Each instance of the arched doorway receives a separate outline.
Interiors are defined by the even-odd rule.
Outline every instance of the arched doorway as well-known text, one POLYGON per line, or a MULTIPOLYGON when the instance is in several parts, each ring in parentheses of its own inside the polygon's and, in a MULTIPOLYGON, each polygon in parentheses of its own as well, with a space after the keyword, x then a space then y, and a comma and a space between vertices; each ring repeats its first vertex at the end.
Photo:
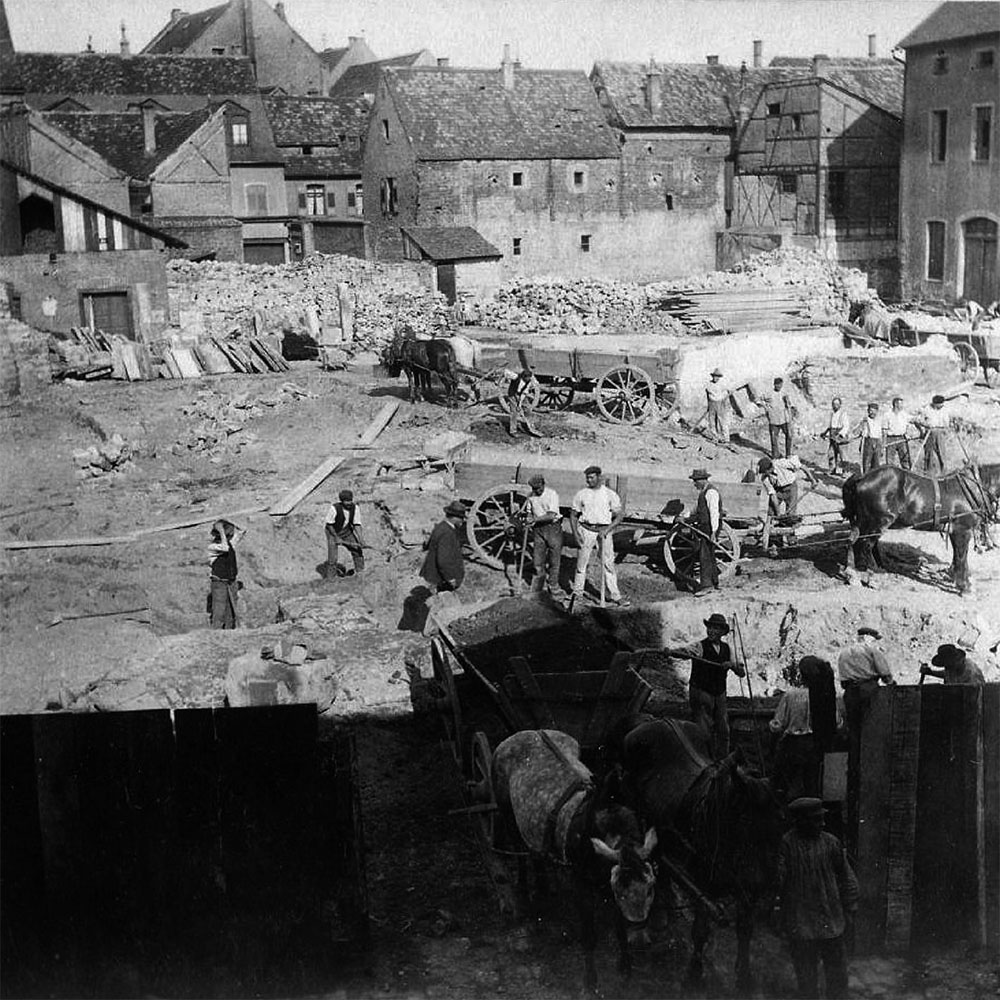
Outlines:
POLYGON ((968 220, 963 225, 964 249, 964 277, 962 294, 965 299, 975 301, 986 307, 1000 297, 1000 278, 998 274, 998 258, 997 254, 998 232, 998 223, 986 218, 981 217, 968 220))

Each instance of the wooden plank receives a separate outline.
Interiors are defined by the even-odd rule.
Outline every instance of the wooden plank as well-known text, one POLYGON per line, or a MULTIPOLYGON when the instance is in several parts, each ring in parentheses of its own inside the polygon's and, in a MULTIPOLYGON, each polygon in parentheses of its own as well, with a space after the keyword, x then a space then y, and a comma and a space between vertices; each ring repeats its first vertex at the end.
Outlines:
POLYGON ((621 651, 614 654, 610 664, 597 700, 593 707, 583 743, 588 746, 596 745, 603 740, 609 727, 621 714, 622 706, 620 702, 614 700, 616 695, 625 690, 630 672, 631 653, 621 651))
POLYGON ((183 376, 171 348, 164 348, 162 352, 162 358, 170 377, 174 379, 181 379, 183 376))
POLYGON ((320 465, 303 481, 277 501, 268 509, 268 513, 273 516, 283 516, 289 513, 310 493, 315 489, 326 479, 346 460, 344 456, 331 456, 320 465))
POLYGON ((358 446, 365 446, 373 444, 392 419, 400 407, 399 401, 393 401, 385 404, 375 416, 364 431, 360 434, 357 442, 358 446))
POLYGON ((1000 956, 1000 684, 993 683, 985 686, 983 693, 983 763, 982 776, 983 828, 982 845, 984 874, 983 878, 986 944, 989 953, 995 957, 1000 956))
POLYGON ((524 697, 524 713, 530 726, 536 728, 555 729, 559 728, 552 716, 549 706, 545 701, 537 680, 532 672, 526 659, 520 656, 510 657, 509 663, 514 676, 519 684, 524 697))
POLYGON ((172 356, 183 378, 189 379, 201 377, 203 373, 201 367, 198 363, 191 348, 189 347, 174 347, 172 350, 172 356))
POLYGON ((195 346, 195 352, 203 368, 210 374, 222 374, 231 373, 234 369, 230 360, 213 339, 209 338, 199 341, 195 346))
POLYGON ((99 537, 93 536, 74 539, 54 539, 33 541, 11 542, 3 542, 2 548, 10 551, 31 549, 94 546, 123 543, 135 541, 133 535, 99 537))
POLYGON ((235 371, 242 373, 246 373, 249 368, 239 352, 235 351, 232 344, 223 340, 213 338, 213 342, 219 349, 229 362, 235 371))

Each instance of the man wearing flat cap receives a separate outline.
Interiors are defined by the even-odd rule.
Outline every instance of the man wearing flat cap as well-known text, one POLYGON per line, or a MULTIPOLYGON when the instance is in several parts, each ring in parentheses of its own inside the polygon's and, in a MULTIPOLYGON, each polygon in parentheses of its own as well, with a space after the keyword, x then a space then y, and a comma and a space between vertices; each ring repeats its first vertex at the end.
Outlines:
POLYGON ((708 433, 711 438, 724 444, 728 444, 730 439, 729 420, 729 405, 728 401, 729 391, 722 383, 723 373, 720 368, 715 368, 710 374, 710 381, 706 387, 708 433))
POLYGON ((668 656, 679 659, 690 659, 692 663, 689 685, 689 701, 693 719, 709 736, 715 757, 720 760, 729 753, 729 729, 726 698, 727 676, 730 669, 741 678, 746 674, 745 667, 734 659, 731 649, 723 639, 730 629, 725 617, 719 613, 714 613, 703 621, 706 631, 706 638, 678 647, 667 647, 663 650, 668 656))
POLYGON ((696 530, 695 539, 698 547, 700 582, 695 592, 696 596, 702 596, 713 590, 720 590, 719 581, 719 571, 715 553, 715 549, 721 524, 722 512, 721 496, 717 487, 711 482, 709 473, 704 468, 695 468, 689 477, 693 482, 698 494, 694 513, 690 522, 696 530))
POLYGON ((966 651, 955 644, 941 644, 938 648, 929 666, 925 664, 920 667, 921 675, 942 678, 946 685, 985 685, 985 679, 979 667, 969 662, 966 651))
POLYGON ((467 512, 463 502, 454 499, 444 509, 445 518, 435 526, 425 545, 426 555, 419 575, 438 592, 455 591, 460 587, 464 577, 464 563, 460 533, 464 528, 467 512))
POLYGON ((547 486, 543 475, 535 474, 528 480, 532 491, 527 500, 532 536, 532 549, 534 572, 532 591, 540 594, 547 584, 550 594, 556 595, 558 591, 562 548, 562 517, 558 492, 547 486))
POLYGON ((787 808, 794 821, 794 829, 783 835, 778 855, 778 890, 783 926, 789 944, 798 986, 797 997, 818 998, 818 966, 822 959, 826 998, 846 998, 848 994, 848 977, 844 938, 851 928, 859 897, 858 883, 840 841, 824 829, 823 803, 819 798, 803 797, 791 802, 787 808))
POLYGON ((599 549, 602 565, 603 580, 610 604, 620 606, 630 603, 620 593, 614 560, 613 532, 625 514, 620 497, 603 482, 602 469, 595 464, 584 469, 586 486, 575 493, 570 512, 572 532, 578 546, 577 561, 573 584, 573 594, 578 598, 583 597, 589 561, 595 547, 599 549))
POLYGON ((364 569, 364 539, 358 507, 354 500, 353 492, 349 489, 342 489, 339 494, 338 501, 330 505, 326 518, 325 527, 327 546, 327 556, 326 577, 331 578, 338 575, 359 575, 364 569), (352 556, 353 570, 343 572, 338 564, 338 549, 342 544, 352 556))
POLYGON ((946 448, 945 439, 949 426, 949 418, 944 409, 945 399, 943 395, 933 395, 930 407, 913 418, 913 422, 925 436, 923 444, 924 466, 924 473, 928 475, 940 475, 944 472, 946 460, 946 448))

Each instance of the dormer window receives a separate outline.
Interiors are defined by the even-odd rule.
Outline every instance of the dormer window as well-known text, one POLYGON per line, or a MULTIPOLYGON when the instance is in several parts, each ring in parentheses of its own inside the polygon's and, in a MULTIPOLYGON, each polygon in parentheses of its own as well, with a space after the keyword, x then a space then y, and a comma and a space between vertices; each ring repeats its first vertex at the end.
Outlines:
POLYGON ((230 142, 233 147, 244 147, 249 145, 249 126, 247 117, 243 116, 235 116, 230 118, 229 125, 230 142))
POLYGON ((775 102, 766 104, 766 111, 767 117, 780 117, 781 111, 781 106, 780 102, 775 102))

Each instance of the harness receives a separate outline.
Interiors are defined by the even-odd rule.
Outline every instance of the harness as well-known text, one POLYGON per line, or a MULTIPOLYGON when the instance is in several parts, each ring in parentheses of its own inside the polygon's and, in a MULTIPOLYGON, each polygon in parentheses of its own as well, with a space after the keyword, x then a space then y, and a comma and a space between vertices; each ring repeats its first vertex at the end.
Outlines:
POLYGON ((547 818, 544 839, 545 850, 554 857, 559 858, 561 854, 556 843, 556 830, 560 814, 569 801, 580 792, 592 790, 595 784, 588 778, 584 778, 577 773, 574 763, 544 730, 537 730, 538 735, 546 746, 563 765, 574 774, 574 780, 569 783, 552 808, 547 818))

